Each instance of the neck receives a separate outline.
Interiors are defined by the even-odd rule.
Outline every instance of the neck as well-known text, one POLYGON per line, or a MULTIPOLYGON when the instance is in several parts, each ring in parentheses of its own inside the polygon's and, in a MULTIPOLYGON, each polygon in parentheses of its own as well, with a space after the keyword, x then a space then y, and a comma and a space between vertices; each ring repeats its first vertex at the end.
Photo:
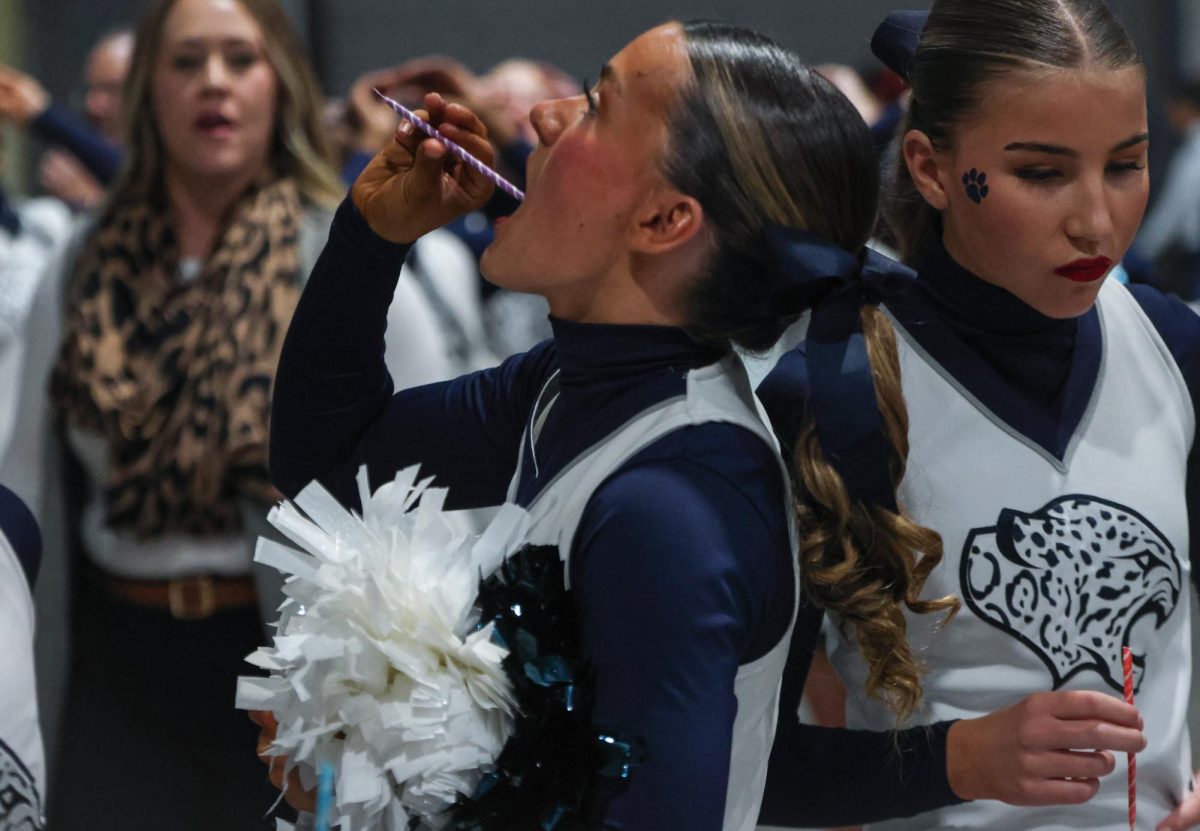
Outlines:
POLYGON ((205 259, 213 248, 232 207, 256 178, 251 174, 223 180, 188 175, 176 170, 168 170, 165 179, 168 206, 175 223, 175 230, 181 257, 205 259))
POLYGON ((563 320, 592 323, 682 327, 687 320, 683 289, 691 279, 671 263, 664 263, 661 258, 638 258, 635 254, 628 261, 613 267, 601 277, 584 279, 546 295, 553 316, 563 320))

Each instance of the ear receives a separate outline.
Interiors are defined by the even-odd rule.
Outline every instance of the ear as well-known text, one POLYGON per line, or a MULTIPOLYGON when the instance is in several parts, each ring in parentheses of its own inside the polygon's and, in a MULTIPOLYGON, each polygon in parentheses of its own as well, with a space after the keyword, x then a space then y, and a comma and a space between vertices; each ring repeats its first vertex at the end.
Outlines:
POLYGON ((637 253, 651 255, 668 253, 682 247, 697 237, 704 225, 703 209, 696 199, 673 189, 664 189, 653 195, 641 208, 635 216, 631 249, 637 253))
POLYGON ((950 203, 945 183, 953 180, 952 176, 948 178, 943 168, 943 160, 927 135, 919 130, 911 130, 904 136, 901 148, 904 160, 917 189, 932 208, 941 211, 945 211, 950 203))

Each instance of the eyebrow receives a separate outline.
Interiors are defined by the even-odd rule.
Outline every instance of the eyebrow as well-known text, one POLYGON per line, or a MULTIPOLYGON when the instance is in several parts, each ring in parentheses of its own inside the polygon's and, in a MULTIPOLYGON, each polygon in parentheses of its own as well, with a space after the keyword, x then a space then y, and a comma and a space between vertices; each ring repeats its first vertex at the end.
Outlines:
POLYGON ((602 67, 599 77, 600 82, 608 81, 619 93, 622 89, 622 85, 613 67, 610 63, 605 63, 602 67))
MULTIPOLYGON (((1014 142, 1007 145, 1004 149, 1007 151, 1032 152, 1076 158, 1080 155, 1078 151, 1064 146, 1035 142, 1014 142)), ((1149 140, 1149 132, 1142 132, 1120 142, 1111 148, 1110 152, 1118 152, 1135 146, 1149 140)))
MULTIPOLYGON (((258 42, 239 36, 217 38, 216 41, 222 46, 244 46, 258 47, 258 42)), ((173 45, 179 47, 202 47, 207 46, 210 40, 204 37, 189 37, 175 41, 173 45)))

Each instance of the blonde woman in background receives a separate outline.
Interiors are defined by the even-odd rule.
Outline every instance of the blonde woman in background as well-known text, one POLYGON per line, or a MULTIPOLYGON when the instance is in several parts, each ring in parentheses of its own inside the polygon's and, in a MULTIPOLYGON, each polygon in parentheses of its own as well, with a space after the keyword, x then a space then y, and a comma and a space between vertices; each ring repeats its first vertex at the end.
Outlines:
MULTIPOLYGON (((53 373, 51 399, 77 465, 78 598, 74 665, 50 803, 52 828, 96 828, 98 816, 122 829, 228 830, 274 826, 262 818, 274 800, 252 751, 253 727, 232 706, 235 678, 261 637, 260 594, 252 574, 253 540, 274 494, 265 470, 270 393, 279 350, 304 279, 328 233, 329 209, 342 194, 321 132, 318 85, 277 0, 162 0, 141 20, 125 97, 129 145, 124 168, 103 211, 70 257, 58 289, 67 299, 60 352, 53 373)), ((409 334, 399 384, 431 380, 443 373, 436 325, 411 286, 402 282, 393 314, 397 329, 409 334)))

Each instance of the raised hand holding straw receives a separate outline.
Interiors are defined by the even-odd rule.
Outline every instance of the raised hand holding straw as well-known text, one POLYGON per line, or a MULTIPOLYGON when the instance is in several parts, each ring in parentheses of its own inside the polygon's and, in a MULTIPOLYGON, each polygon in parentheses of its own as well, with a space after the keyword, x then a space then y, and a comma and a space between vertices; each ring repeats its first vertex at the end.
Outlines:
MULTIPOLYGON (((1127 757, 1128 807, 1128 814, 1130 831, 1134 831, 1136 819, 1136 755, 1128 752, 1127 757)), ((1122 649, 1122 660, 1124 679, 1124 697, 1127 704, 1134 705, 1132 654, 1131 648, 1125 645, 1122 649)))
POLYGON ((499 188, 519 201, 524 201, 525 195, 521 190, 456 143, 446 137, 431 124, 412 111, 382 93, 378 89, 374 89, 375 94, 401 116, 428 136, 438 141, 452 154, 489 179, 499 188))

